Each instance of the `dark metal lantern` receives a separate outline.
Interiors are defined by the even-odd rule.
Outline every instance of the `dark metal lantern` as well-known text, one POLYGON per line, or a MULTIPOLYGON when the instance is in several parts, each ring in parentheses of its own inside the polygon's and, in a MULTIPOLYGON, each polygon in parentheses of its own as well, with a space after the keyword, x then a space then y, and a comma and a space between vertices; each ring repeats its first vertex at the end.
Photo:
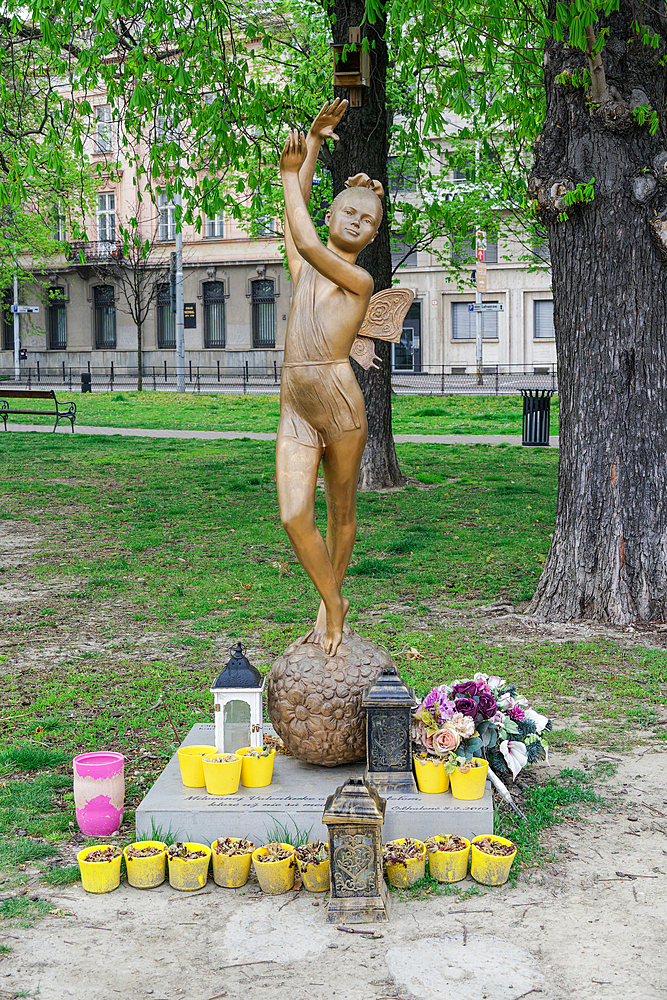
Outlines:
POLYGON ((231 657, 210 690, 225 688, 257 688, 262 686, 262 677, 259 671, 246 659, 244 643, 238 642, 231 649, 231 657))
POLYGON ((360 779, 350 778, 327 798, 322 821, 328 828, 331 892, 326 919, 328 923, 363 923, 388 921, 389 897, 382 870, 382 829, 387 801, 380 797, 376 788, 360 779))
POLYGON ((412 767, 411 736, 412 715, 417 703, 414 692, 403 683, 395 666, 384 667, 376 682, 366 690, 362 697, 362 706, 366 711, 366 740, 367 760, 366 779, 373 782, 380 792, 418 794, 412 767))

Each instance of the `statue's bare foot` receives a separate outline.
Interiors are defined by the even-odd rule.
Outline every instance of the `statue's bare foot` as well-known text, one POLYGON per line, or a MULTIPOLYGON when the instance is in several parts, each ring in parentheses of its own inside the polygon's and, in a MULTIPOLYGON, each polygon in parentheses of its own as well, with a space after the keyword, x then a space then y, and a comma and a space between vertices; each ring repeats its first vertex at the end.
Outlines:
POLYGON ((326 630, 323 638, 322 645, 326 653, 331 656, 334 656, 339 646, 342 639, 343 622, 350 605, 349 599, 341 597, 340 604, 331 610, 327 608, 326 621, 326 630))
MULTIPOLYGON (((324 646, 327 628, 327 624, 326 607, 323 600, 321 601, 318 609, 318 613, 315 625, 311 631, 306 637, 306 641, 324 646)), ((343 616, 346 616, 350 606, 349 600, 343 597, 343 616)), ((343 624, 343 634, 350 634, 351 630, 348 625, 343 624)))
POLYGON ((326 608, 324 602, 321 600, 319 607, 316 622, 308 637, 308 641, 316 644, 323 645, 326 633, 326 608))

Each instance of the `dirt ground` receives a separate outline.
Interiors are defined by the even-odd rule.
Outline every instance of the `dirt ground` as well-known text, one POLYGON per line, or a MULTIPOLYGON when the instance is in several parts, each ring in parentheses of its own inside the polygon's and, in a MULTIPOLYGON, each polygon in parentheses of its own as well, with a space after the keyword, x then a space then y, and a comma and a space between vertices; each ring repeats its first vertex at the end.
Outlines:
MULTIPOLYGON (((38 995, 41 1000, 109 1000, 148 997, 152 1000, 208 1000, 223 996, 240 1000, 251 992, 269 1000, 324 1000, 335 996, 338 1000, 515 1000, 529 996, 539 1000, 649 1000, 667 997, 667 904, 667 753, 652 750, 616 759, 619 771, 602 786, 609 807, 553 829, 548 843, 559 861, 524 877, 518 885, 486 890, 460 902, 449 896, 393 903, 389 923, 378 927, 381 939, 343 933, 325 923, 325 903, 303 891, 267 898, 251 883, 243 890, 225 890, 211 883, 194 895, 176 892, 166 885, 151 891, 134 890, 125 883, 109 895, 87 895, 80 885, 53 891, 39 887, 39 896, 51 902, 51 913, 31 928, 0 931, 0 941, 14 950, 0 962, 0 996, 38 995)), ((554 767, 580 763, 555 756, 554 767)))
MULTIPOLYGON (((39 995, 40 1000, 213 1000, 258 995, 269 1000, 330 1000, 521 1000, 649 1000, 667 997, 667 753, 646 742, 634 755, 605 755, 598 749, 552 756, 552 768, 594 765, 595 760, 611 760, 619 769, 597 789, 606 796, 608 807, 554 828, 547 841, 558 861, 521 877, 518 885, 485 890, 460 902, 452 895, 416 901, 392 901, 391 920, 372 938, 343 933, 325 923, 325 902, 303 892, 266 898, 252 882, 243 890, 225 890, 212 883, 195 895, 174 892, 168 885, 143 893, 126 885, 105 896, 87 895, 79 884, 66 889, 47 889, 35 878, 29 891, 50 902, 51 913, 28 929, 2 927, 0 942, 13 950, 0 958, 0 997, 39 995)), ((71 579, 50 586, 34 576, 29 564, 40 537, 31 524, 19 538, 13 521, 11 539, 0 537, 7 574, 0 593, 7 612, 32 625, 28 642, 0 634, 0 653, 11 653, 12 668, 64 661, 76 652, 100 651, 109 662, 126 657, 129 643, 141 648, 143 658, 187 655, 175 634, 134 621, 123 601, 103 607, 80 601, 66 627, 46 625, 38 614, 40 597, 57 606, 59 595, 74 586, 71 579), (101 638, 101 626, 113 632, 119 639, 101 638)), ((628 644, 664 645, 667 632, 612 631, 589 625, 537 624, 502 605, 480 609, 473 617, 476 631, 487 640, 526 642, 611 636, 628 644)), ((432 620, 424 619, 424 628, 460 623, 471 614, 434 605, 432 620)), ((207 671, 217 653, 200 658, 202 670, 207 671)), ((556 729, 569 720, 554 718, 556 729)))

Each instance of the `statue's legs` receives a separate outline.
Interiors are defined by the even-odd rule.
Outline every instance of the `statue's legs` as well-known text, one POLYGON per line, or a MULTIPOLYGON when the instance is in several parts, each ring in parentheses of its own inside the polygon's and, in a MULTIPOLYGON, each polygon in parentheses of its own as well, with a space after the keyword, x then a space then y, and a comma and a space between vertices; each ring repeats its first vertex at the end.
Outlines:
POLYGON ((281 435, 279 427, 276 454, 276 480, 281 519, 294 552, 320 594, 325 608, 326 618, 326 628, 321 641, 326 654, 334 655, 340 643, 344 618, 350 603, 342 598, 326 544, 315 523, 314 514, 314 504, 318 470, 322 454, 322 449, 302 444, 293 438, 281 435))
MULTIPOLYGON (((360 466, 367 435, 367 429, 364 420, 364 426, 354 431, 348 431, 339 441, 328 444, 322 458, 322 466, 328 515, 326 541, 337 585, 340 591, 351 557, 357 532, 356 503, 360 466)), ((322 643, 326 628, 326 608, 322 601, 310 641, 322 643)), ((349 602, 344 598, 346 614, 349 607, 349 602)))

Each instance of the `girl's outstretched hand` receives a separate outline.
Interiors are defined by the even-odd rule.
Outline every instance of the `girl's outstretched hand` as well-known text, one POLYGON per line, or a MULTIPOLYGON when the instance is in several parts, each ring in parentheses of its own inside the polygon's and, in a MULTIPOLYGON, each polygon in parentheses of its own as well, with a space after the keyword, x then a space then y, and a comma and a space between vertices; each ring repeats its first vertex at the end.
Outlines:
POLYGON ((329 138, 338 141, 339 137, 334 133, 333 129, 338 125, 346 111, 348 106, 348 100, 336 98, 332 104, 325 104, 318 114, 311 127, 310 132, 314 137, 322 139, 329 138))
POLYGON ((306 141, 304 133, 295 130, 290 130, 289 134, 284 146, 280 159, 280 169, 281 173, 289 173, 298 172, 304 161, 306 154, 306 141))

